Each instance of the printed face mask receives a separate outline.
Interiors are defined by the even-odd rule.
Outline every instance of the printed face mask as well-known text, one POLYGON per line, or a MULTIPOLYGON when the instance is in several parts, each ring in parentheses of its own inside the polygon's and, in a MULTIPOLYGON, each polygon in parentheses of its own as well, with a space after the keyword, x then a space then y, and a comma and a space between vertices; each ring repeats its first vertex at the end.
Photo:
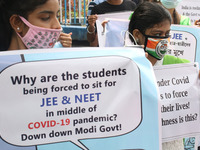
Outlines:
POLYGON ((162 5, 168 9, 176 8, 177 6, 182 0, 161 0, 162 5))
POLYGON ((17 33, 18 35, 21 39, 25 45, 28 49, 34 49, 53 48, 59 37, 62 30, 63 29, 53 29, 43 28, 36 26, 35 26, 31 24, 24 18, 20 16, 21 20, 30 28, 24 37, 22 37, 17 33))
POLYGON ((164 56, 167 51, 168 45, 170 39, 169 36, 163 37, 151 36, 145 35, 145 43, 144 48, 145 52, 146 52, 153 57, 159 60, 161 60, 164 56))

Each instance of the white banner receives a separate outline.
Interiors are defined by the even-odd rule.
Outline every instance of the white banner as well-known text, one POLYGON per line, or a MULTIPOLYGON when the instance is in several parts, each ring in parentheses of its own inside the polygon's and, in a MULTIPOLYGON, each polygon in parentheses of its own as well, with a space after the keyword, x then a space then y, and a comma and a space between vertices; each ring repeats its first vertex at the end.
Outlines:
POLYGON ((200 1, 198 0, 182 0, 178 6, 176 8, 178 12, 182 15, 189 17, 191 20, 191 24, 193 25, 195 21, 195 20, 199 20, 200 18, 200 1))
POLYGON ((160 113, 160 107, 158 90, 153 69, 149 61, 146 60, 144 52, 137 47, 127 48, 76 48, 45 50, 38 50, 3 52, 0 55, 0 87, 1 91, 0 120, 0 149, 7 150, 64 150, 62 149, 77 150, 79 149, 88 150, 115 149, 141 149, 160 150, 161 146, 161 127, 159 119, 160 113), (155 138, 149 140, 149 136, 155 138))
POLYGON ((195 62, 196 54, 198 49, 197 49, 199 45, 199 40, 200 34, 197 33, 200 33, 200 28, 191 26, 190 26, 172 25, 171 27, 170 36, 171 34, 170 42, 168 48, 167 54, 170 55, 171 55, 185 59, 189 60, 191 62, 195 62))
POLYGON ((199 93, 199 71, 197 63, 190 63, 186 64, 166 65, 162 66, 154 67, 155 73, 157 80, 157 84, 159 88, 160 92, 161 106, 161 115, 162 131, 162 135, 163 141, 167 141, 177 139, 181 137, 193 136, 200 132, 199 120, 200 116, 199 111, 200 109, 199 104, 200 100, 199 93))
POLYGON ((124 45, 125 45, 126 36, 125 38, 125 36, 129 34, 126 34, 127 32, 129 21, 130 20, 108 19, 109 21, 106 26, 106 31, 105 29, 106 34, 105 41, 105 47, 120 47, 124 45))
POLYGON ((128 12, 111 13, 98 15, 98 18, 96 22, 97 27, 97 31, 98 37, 99 47, 105 47, 105 29, 101 26, 103 25, 101 25, 103 21, 108 20, 110 19, 108 18, 117 19, 121 19, 128 20, 132 12, 130 11, 126 11, 128 12))

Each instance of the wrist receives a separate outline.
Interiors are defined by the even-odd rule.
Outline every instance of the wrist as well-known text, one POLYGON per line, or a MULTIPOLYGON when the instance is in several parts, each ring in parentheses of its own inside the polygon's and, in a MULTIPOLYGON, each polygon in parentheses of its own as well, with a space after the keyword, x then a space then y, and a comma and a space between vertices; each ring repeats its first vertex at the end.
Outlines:
POLYGON ((90 34, 96 33, 95 32, 96 27, 94 26, 90 26, 90 24, 87 28, 87 32, 90 34))

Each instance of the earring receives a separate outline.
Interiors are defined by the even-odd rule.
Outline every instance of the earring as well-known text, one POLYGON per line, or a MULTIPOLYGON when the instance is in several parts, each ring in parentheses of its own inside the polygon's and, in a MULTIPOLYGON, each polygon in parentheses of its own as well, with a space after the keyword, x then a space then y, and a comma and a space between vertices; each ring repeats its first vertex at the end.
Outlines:
POLYGON ((17 28, 18 32, 20 29, 18 26, 17 28))

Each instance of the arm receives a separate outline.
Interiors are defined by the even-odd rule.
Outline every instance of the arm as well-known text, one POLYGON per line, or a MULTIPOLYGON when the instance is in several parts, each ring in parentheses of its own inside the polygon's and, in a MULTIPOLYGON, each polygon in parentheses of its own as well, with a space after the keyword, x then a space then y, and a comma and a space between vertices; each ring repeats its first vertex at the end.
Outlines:
POLYGON ((87 37, 88 43, 89 41, 91 46, 96 46, 97 47, 98 46, 98 42, 96 30, 94 29, 96 29, 95 24, 95 23, 97 19, 97 15, 92 15, 88 16, 88 24, 89 24, 87 28, 87 37))

